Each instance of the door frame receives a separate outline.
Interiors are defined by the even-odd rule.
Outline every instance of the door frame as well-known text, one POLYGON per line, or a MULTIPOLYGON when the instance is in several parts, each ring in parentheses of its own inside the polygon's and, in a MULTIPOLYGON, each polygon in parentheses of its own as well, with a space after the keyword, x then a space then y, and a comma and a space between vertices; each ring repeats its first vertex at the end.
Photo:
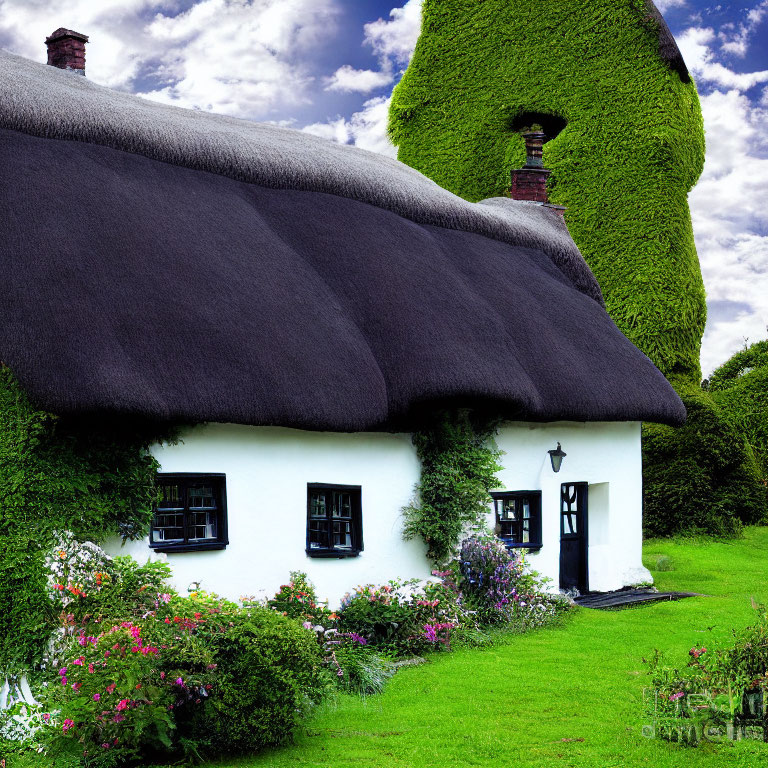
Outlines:
POLYGON ((560 565, 559 576, 561 589, 567 589, 574 585, 565 586, 563 582, 565 555, 563 548, 563 541, 569 541, 578 542, 578 551, 579 559, 576 589, 582 594, 589 592, 589 563, 588 559, 589 545, 588 512, 588 482, 561 483, 560 490, 559 517, 561 546, 560 551, 560 565), (565 533, 565 514, 571 515, 576 514, 577 533, 565 533), (573 489, 573 499, 571 499, 571 492, 565 489, 573 489))

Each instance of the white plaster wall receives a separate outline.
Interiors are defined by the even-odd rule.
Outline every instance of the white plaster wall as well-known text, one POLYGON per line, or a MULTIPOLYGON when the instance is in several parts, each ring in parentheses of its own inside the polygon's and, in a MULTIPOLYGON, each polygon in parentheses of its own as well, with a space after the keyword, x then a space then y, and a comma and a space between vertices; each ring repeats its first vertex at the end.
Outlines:
MULTIPOLYGON (((505 453, 502 458, 503 470, 498 474, 503 485, 499 490, 542 490, 542 550, 527 557, 532 568, 553 581, 550 586, 557 590, 559 583, 560 525, 560 483, 588 482, 588 578, 590 590, 608 591, 628 585, 652 580, 650 572, 642 566, 642 481, 640 422, 594 422, 590 423, 560 422, 543 424, 514 422, 502 425, 495 442, 505 453), (553 473, 547 451, 556 447, 558 441, 566 453, 559 473, 553 473)), ((489 513, 489 523, 493 525, 493 514, 489 513)))
MULTIPOLYGON (((378 433, 322 433, 272 427, 208 424, 189 429, 178 444, 158 446, 153 451, 164 472, 226 473, 229 545, 225 550, 168 554, 176 587, 184 594, 189 583, 200 580, 202 588, 234 599, 247 594, 274 594, 292 570, 307 571, 320 596, 336 606, 342 595, 362 583, 384 583, 393 578, 425 578, 431 573, 422 541, 403 542, 401 509, 410 501, 421 469, 409 435, 378 433), (362 486, 363 552, 356 558, 322 559, 306 557, 306 498, 308 482, 362 486)), ((641 460, 639 423, 557 423, 541 424, 513 422, 502 426, 496 440, 503 452, 502 488, 509 490, 542 490, 543 549, 528 558, 533 568, 551 579, 555 591, 559 583, 559 525, 560 483, 589 482, 589 587, 594 590, 610 590, 652 578, 641 562, 641 460), (553 473, 547 452, 559 441, 567 454, 559 474, 553 473)), ((113 541, 107 550, 130 554, 142 562, 152 554, 146 542, 130 542, 123 548, 113 541)), ((489 522, 493 527, 493 513, 489 509, 489 522)))
MULTIPOLYGON (((163 472, 226 473, 229 544, 225 550, 168 554, 176 588, 184 594, 190 582, 200 581, 202 588, 236 600, 242 595, 264 594, 270 597, 288 580, 290 570, 306 571, 320 595, 335 606, 343 595, 361 583, 384 583, 393 578, 427 577, 431 573, 422 541, 403 542, 401 509, 410 501, 421 470, 409 435, 378 433, 323 433, 273 427, 253 427, 229 424, 206 424, 189 429, 177 445, 161 445, 152 450, 163 472), (341 559, 308 558, 305 551, 308 482, 362 486, 362 508, 364 551, 357 557, 341 559)), ((130 542, 122 549, 118 542, 111 542, 107 550, 131 555, 143 563, 151 553, 147 542, 130 542)))

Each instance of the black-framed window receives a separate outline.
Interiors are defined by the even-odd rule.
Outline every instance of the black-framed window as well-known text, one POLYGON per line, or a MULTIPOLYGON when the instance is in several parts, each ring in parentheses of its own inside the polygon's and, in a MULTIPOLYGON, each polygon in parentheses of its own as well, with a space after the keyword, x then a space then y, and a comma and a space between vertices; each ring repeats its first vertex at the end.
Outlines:
POLYGON ((227 527, 225 474, 216 473, 203 474, 191 473, 159 473, 157 477, 158 495, 150 533, 150 547, 158 551, 171 552, 223 549, 228 544, 227 527))
POLYGON ((348 557, 357 556, 363 549, 361 495, 361 487, 316 483, 307 483, 307 519, 306 552, 309 557, 348 557))
POLYGON ((541 491, 514 491, 512 492, 495 492, 491 494, 494 500, 494 506, 497 534, 508 548, 520 548, 539 549, 542 545, 541 520, 541 491))

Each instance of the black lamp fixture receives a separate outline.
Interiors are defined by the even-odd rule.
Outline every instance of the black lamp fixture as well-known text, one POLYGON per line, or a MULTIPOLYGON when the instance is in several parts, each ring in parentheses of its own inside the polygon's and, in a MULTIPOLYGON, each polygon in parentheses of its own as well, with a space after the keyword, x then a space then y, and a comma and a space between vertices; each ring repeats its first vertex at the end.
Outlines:
POLYGON ((562 451, 560 442, 557 442, 557 449, 551 449, 548 451, 551 461, 553 472, 558 473, 561 467, 563 459, 567 454, 563 451, 562 451))

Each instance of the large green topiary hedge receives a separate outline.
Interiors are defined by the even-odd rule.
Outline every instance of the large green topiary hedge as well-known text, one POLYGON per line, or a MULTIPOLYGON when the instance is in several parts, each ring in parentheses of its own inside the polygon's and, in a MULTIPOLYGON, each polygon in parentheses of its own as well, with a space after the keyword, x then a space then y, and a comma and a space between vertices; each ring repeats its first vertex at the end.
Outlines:
POLYGON ((537 122, 545 128, 567 124, 544 148, 544 164, 552 170, 550 200, 567 207, 566 220, 570 231, 603 289, 609 314, 626 335, 666 374, 678 374, 698 385, 700 341, 705 321, 704 293, 686 198, 703 168, 704 154, 702 117, 695 85, 669 66, 659 51, 659 26, 645 0, 566 0, 544 3, 539 0, 424 0, 422 30, 410 66, 394 92, 390 114, 390 135, 399 149, 398 158, 469 201, 504 194, 510 183, 510 171, 525 164, 525 151, 520 129, 537 122))

